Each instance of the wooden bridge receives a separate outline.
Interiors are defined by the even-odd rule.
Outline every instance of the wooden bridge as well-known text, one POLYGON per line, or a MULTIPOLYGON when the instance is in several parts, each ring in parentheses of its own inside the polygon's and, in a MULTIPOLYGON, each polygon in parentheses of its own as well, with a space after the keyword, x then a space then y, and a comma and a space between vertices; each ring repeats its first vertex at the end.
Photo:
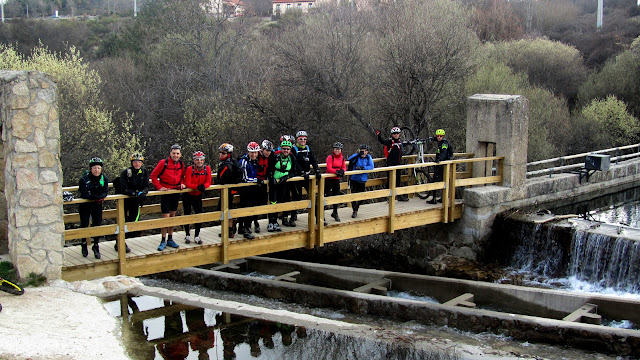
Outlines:
MULTIPOLYGON (((69 281, 90 279, 121 274, 137 276, 214 263, 227 263, 231 260, 305 247, 312 248, 326 243, 381 233, 392 233, 396 230, 436 223, 451 222, 462 217, 462 200, 455 199, 456 188, 470 186, 502 183, 503 157, 474 158, 473 154, 461 153, 454 156, 462 159, 440 162, 444 169, 444 181, 418 185, 412 175, 404 175, 402 179, 409 185, 399 186, 395 182, 397 170, 412 174, 412 169, 436 165, 435 163, 415 163, 416 156, 405 157, 410 164, 390 167, 377 167, 372 170, 347 171, 346 176, 368 172, 367 192, 350 194, 346 181, 341 184, 344 195, 324 197, 325 175, 309 178, 310 190, 307 200, 244 208, 233 208, 226 191, 218 191, 230 187, 258 186, 254 184, 215 185, 206 190, 217 190, 222 196, 204 199, 204 208, 215 208, 220 201, 222 211, 211 211, 198 214, 168 218, 159 218, 160 204, 145 205, 141 212, 145 220, 127 223, 124 219, 124 195, 109 195, 104 204, 114 203, 113 209, 104 209, 103 218, 111 224, 88 228, 70 229, 80 219, 77 213, 65 213, 65 242, 62 278, 69 281), (267 219, 259 220, 262 231, 251 240, 244 239, 241 234, 231 239, 228 232, 230 220, 253 215, 263 215, 290 210, 307 211, 298 215, 297 227, 282 227, 282 232, 267 232, 267 219), (126 239, 132 252, 125 254, 125 232, 148 231, 169 226, 180 226, 180 230, 174 232, 174 240, 181 246, 177 249, 167 248, 163 251, 156 251, 161 235, 155 234, 126 239), (351 208, 339 208, 341 222, 315 216, 318 205, 348 204, 353 201, 364 201, 359 210, 357 218, 351 218, 351 208), (181 225, 220 222, 217 226, 203 227, 200 234, 203 244, 185 244, 181 225), (94 259, 91 253, 85 259, 80 253, 80 239, 98 236, 110 238, 100 242, 101 259, 94 259), (442 190, 442 203, 432 205, 412 195, 420 191, 442 190), (495 173, 479 177, 471 177, 473 163, 486 162, 485 169, 495 169, 495 173), (410 196, 409 202, 396 202, 396 195, 410 196), (114 245, 117 241, 119 252, 114 251, 114 245)), ((190 191, 150 191, 148 197, 190 191)), ((65 203, 65 210, 76 204, 91 200, 78 199, 65 203)), ((375 159, 376 166, 382 164, 385 159, 375 159)), ((301 176, 288 181, 305 181, 301 176)), ((78 187, 64 188, 73 192, 78 187)))

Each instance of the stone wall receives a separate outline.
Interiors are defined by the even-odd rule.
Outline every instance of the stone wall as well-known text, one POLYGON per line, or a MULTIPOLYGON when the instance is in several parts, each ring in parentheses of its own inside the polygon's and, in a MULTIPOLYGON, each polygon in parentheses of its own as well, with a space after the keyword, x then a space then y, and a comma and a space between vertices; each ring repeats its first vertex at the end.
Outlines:
POLYGON ((31 273, 46 276, 48 280, 60 278, 63 261, 64 230, 62 200, 62 171, 60 161, 60 138, 56 84, 43 73, 30 71, 0 71, 0 116, 2 120, 2 132, 4 163, 4 189, 6 201, 7 236, 9 253, 20 277, 24 278, 31 273))

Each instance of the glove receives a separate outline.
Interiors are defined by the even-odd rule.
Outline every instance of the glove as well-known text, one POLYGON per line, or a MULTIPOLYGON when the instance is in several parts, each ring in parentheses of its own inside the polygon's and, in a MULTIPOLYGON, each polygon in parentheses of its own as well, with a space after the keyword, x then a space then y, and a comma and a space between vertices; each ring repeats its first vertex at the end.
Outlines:
POLYGON ((204 184, 200 184, 202 185, 198 185, 197 188, 198 191, 203 192, 205 191, 205 187, 204 184))
POLYGON ((263 179, 258 178, 257 181, 258 186, 264 186, 265 184, 263 179))
POLYGON ((142 204, 146 198, 147 194, 144 192, 141 191, 137 193, 137 197, 136 195, 139 204, 142 204))
POLYGON ((338 175, 340 177, 344 176, 344 170, 340 169, 336 171, 336 175, 338 175))
POLYGON ((358 170, 364 170, 364 167, 362 166, 356 166, 355 169, 358 170))
POLYGON ((99 198, 101 199, 97 199, 96 202, 98 204, 102 204, 104 200, 104 198, 99 198))
POLYGON ((303 177, 307 182, 309 179, 309 174, 310 176, 309 172, 305 172, 303 175, 303 177))
POLYGON ((378 130, 375 131, 376 136, 378 136, 380 133, 380 131, 378 130))
POLYGON ((315 175, 320 174, 320 169, 318 168, 314 168, 314 173, 317 174, 315 175))

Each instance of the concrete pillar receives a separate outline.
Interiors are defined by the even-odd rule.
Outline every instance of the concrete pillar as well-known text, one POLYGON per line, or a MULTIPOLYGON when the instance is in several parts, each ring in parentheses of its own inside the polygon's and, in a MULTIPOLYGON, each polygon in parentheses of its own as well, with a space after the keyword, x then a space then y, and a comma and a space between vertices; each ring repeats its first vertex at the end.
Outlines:
MULTIPOLYGON (((528 100, 519 95, 476 94, 468 98, 466 151, 475 153, 477 157, 492 156, 495 150, 495 156, 504 156, 504 186, 511 188, 512 199, 522 198, 526 196, 526 190, 525 186, 528 139, 528 100)), ((473 163, 473 177, 489 175, 491 170, 486 163, 473 163)))
POLYGON ((0 73, 0 117, 2 125, 2 133, 4 161, 4 193, 6 200, 6 206, 9 254, 21 278, 33 273, 46 276, 48 280, 60 278, 63 261, 64 229, 62 199, 62 170, 60 160, 60 138, 56 84, 43 73, 31 71, 2 71, 0 73))

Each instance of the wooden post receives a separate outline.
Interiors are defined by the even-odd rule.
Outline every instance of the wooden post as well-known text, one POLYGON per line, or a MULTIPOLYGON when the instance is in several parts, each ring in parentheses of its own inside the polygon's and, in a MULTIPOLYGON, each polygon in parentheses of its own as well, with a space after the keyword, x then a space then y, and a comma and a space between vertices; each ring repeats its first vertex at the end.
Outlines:
POLYGON ((504 172, 503 174, 504 168, 504 158, 502 158, 498 160, 498 168, 497 170, 498 174, 497 174, 500 178, 500 183, 499 181, 500 186, 504 186, 504 172))
POLYGON ((222 252, 222 258, 224 264, 228 264, 229 260, 228 256, 229 236, 229 196, 230 190, 227 188, 222 188, 221 191, 221 197, 220 195, 222 217, 221 226, 222 252))
POLYGON ((316 245, 320 247, 324 245, 324 240, 323 236, 324 230, 324 199, 325 179, 319 174, 316 176, 320 176, 320 181, 318 185, 318 191, 317 198, 318 200, 316 206, 318 206, 319 212, 318 210, 317 223, 318 228, 317 235, 318 237, 316 245))
POLYGON ((394 169, 389 171, 388 180, 389 188, 390 192, 389 197, 389 212, 388 233, 390 234, 394 233, 395 219, 395 204, 396 198, 395 200, 396 186, 396 169, 394 169))
MULTIPOLYGON (((409 186, 414 185, 415 185, 416 181, 414 174, 415 168, 409 168, 408 171, 408 177, 409 175, 408 184, 409 186)), ((415 164, 417 161, 419 154, 417 154, 415 158, 410 158, 409 160, 409 164, 415 164)), ((408 197, 412 198, 416 195, 413 193, 407 195, 408 197)))
POLYGON ((316 243, 316 230, 315 232, 316 224, 316 217, 315 217, 317 206, 315 197, 317 192, 316 186, 316 182, 315 178, 308 180, 308 186, 309 190, 308 197, 310 204, 308 211, 308 248, 313 248, 316 243))
POLYGON ((444 223, 448 223, 449 213, 449 197, 450 177, 450 170, 451 164, 444 164, 443 174, 444 176, 443 180, 444 184, 444 188, 442 192, 443 216, 442 217, 444 223))
POLYGON ((449 201, 449 221, 452 222, 454 221, 455 197, 455 193, 456 187, 455 188, 456 176, 456 164, 451 164, 450 166, 451 174, 450 172, 449 187, 448 195, 449 201))
POLYGON ((126 237, 125 228, 125 222, 124 201, 124 197, 116 200, 117 214, 117 222, 119 230, 116 241, 118 247, 119 269, 119 274, 126 275, 126 254, 125 235, 126 237))

